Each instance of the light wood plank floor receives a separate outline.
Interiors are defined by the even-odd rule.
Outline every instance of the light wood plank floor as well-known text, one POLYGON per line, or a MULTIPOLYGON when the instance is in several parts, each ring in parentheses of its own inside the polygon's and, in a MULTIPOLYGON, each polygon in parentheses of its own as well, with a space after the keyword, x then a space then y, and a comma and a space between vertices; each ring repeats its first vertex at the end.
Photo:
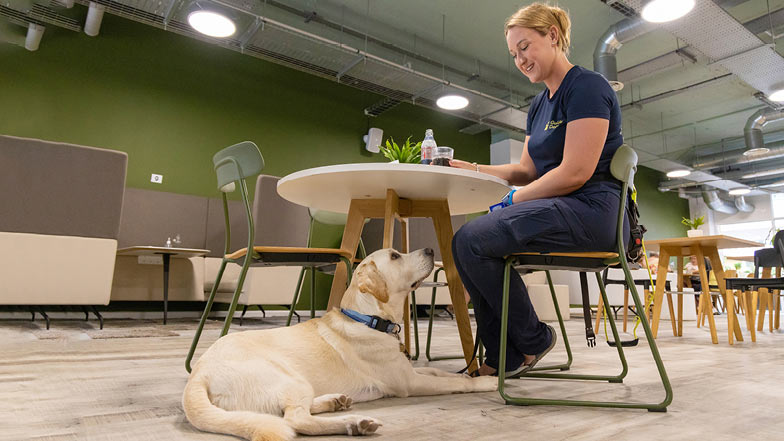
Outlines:
MULTIPOLYGON (((627 410, 559 407, 517 407, 504 405, 496 393, 389 399, 357 404, 352 412, 377 417, 385 423, 376 436, 389 440, 623 440, 730 440, 784 440, 784 398, 784 336, 781 331, 758 333, 758 342, 752 343, 744 329, 745 341, 731 347, 726 344, 726 323, 723 316, 717 319, 721 344, 712 346, 707 329, 697 329, 693 322, 685 322, 683 338, 672 337, 668 322, 663 322, 658 341, 673 385, 675 398, 667 413, 627 410)), ((188 424, 181 409, 181 395, 187 376, 183 365, 197 319, 176 319, 164 327, 159 321, 108 319, 104 331, 98 331, 96 320, 54 319, 51 331, 46 331, 40 318, 34 323, 18 318, 0 319, 0 440, 229 440, 237 438, 200 432, 188 424)), ((659 400, 664 395, 643 339, 638 347, 626 350, 631 370, 624 384, 592 383, 571 381, 513 380, 513 392, 552 397, 659 400)), ((586 347, 581 319, 577 317, 567 322, 575 357, 574 372, 614 373, 621 369, 614 349, 606 345, 602 334, 596 349, 586 347)), ((436 319, 434 354, 456 353, 459 345, 453 320, 436 319)), ((232 332, 283 325, 284 317, 247 320, 241 329, 236 320, 232 332)), ((204 334, 198 355, 216 339, 221 325, 212 321, 204 334)), ((434 362, 429 365, 451 370, 462 368, 460 360, 434 362)), ((545 361, 554 362, 566 358, 561 342, 545 361)), ((344 439, 348 437, 322 437, 318 440, 344 439)))

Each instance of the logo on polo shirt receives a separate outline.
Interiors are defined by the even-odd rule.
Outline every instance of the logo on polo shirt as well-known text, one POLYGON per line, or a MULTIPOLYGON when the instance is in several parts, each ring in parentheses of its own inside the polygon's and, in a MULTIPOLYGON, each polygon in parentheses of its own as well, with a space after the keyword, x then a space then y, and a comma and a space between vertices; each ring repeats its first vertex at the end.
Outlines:
POLYGON ((545 131, 546 131, 558 128, 563 122, 563 120, 557 120, 559 121, 550 120, 545 127, 545 131))

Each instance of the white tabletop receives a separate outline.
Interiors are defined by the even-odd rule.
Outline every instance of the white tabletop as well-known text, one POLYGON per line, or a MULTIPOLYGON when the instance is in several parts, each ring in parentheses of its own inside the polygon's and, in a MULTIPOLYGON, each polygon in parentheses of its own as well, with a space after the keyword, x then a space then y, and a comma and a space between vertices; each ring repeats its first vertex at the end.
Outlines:
POLYGON ((280 179, 277 186, 278 192, 282 197, 294 203, 309 207, 343 213, 347 213, 352 199, 385 199, 387 189, 394 189, 401 198, 416 200, 447 200, 452 215, 472 213, 486 211, 490 205, 497 203, 509 190, 508 184, 505 180, 479 172, 448 167, 417 164, 363 163, 319 167, 295 172, 280 179))

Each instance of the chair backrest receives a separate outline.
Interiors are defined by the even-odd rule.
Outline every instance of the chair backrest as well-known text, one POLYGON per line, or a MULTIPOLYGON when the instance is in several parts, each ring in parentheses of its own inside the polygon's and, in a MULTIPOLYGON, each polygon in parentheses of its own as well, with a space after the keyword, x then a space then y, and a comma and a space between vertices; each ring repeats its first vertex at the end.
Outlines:
POLYGON ((618 148, 613 156, 610 166, 610 170, 613 176, 622 183, 621 188, 620 200, 616 231, 617 243, 621 260, 625 266, 627 262, 625 238, 623 237, 624 229, 624 217, 626 208, 628 189, 634 187, 634 177, 637 167, 638 156, 632 148, 625 144, 618 148))
POLYGON ((774 248, 777 250, 779 258, 778 267, 781 267, 784 262, 784 229, 776 233, 773 240, 774 248))
POLYGON ((217 153, 213 157, 214 169, 217 176, 217 185, 219 190, 223 192, 230 192, 234 191, 234 182, 259 174, 264 169, 264 161, 260 151, 254 142, 249 141, 245 141, 225 148, 217 153))
POLYGON ((613 176, 620 181, 627 184, 632 185, 637 168, 638 155, 636 153, 632 148, 625 144, 623 144, 618 148, 613 156, 610 166, 610 170, 613 176))

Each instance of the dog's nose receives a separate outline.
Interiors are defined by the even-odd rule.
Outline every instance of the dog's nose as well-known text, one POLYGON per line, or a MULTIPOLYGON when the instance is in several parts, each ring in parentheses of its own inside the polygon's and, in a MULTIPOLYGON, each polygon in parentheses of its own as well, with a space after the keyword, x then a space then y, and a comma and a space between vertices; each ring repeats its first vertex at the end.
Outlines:
POLYGON ((431 248, 425 248, 424 251, 425 255, 430 256, 434 256, 434 250, 431 248))

